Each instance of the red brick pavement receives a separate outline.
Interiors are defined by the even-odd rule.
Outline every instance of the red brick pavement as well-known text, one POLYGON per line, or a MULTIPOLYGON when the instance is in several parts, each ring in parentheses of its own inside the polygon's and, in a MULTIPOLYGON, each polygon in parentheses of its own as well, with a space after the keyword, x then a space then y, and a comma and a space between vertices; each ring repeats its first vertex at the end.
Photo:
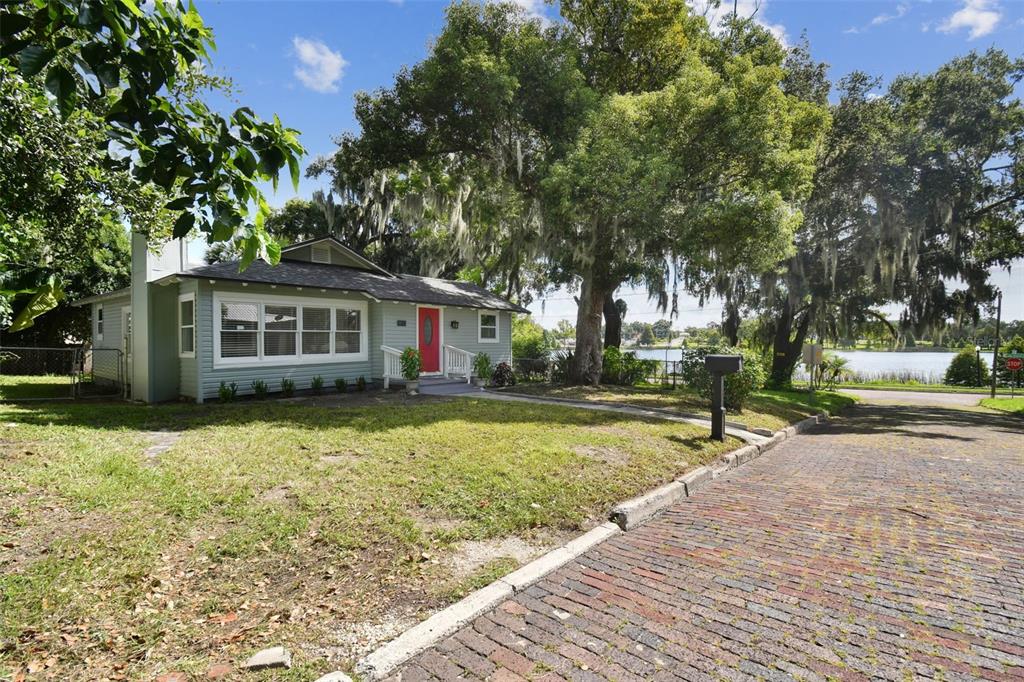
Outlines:
POLYGON ((941 408, 860 407, 843 421, 788 441, 762 457, 718 479, 706 489, 638 529, 609 540, 413 660, 391 679, 590 680, 845 680, 929 678, 940 679, 1024 680, 1024 424, 1019 419, 941 408))

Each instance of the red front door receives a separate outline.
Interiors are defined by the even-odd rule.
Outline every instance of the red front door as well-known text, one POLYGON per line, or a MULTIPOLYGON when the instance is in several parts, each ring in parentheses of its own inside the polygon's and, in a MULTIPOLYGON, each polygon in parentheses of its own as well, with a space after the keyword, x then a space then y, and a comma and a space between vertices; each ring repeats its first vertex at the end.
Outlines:
POLYGON ((436 308, 424 308, 420 307, 418 313, 418 324, 419 348, 422 358, 422 372, 427 373, 441 372, 440 359, 440 311, 436 308))

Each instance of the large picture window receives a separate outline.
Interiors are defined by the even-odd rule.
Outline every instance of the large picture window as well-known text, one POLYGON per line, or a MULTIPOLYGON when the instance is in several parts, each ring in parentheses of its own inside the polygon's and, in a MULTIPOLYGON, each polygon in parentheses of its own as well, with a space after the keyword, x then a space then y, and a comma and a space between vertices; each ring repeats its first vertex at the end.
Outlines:
POLYGON ((478 341, 481 343, 498 343, 498 317, 496 313, 479 312, 479 328, 478 341))
POLYGON ((367 360, 366 304, 354 301, 334 304, 320 300, 301 301, 297 299, 246 294, 214 294, 214 306, 219 312, 220 327, 215 338, 214 365, 315 363, 367 360))
POLYGON ((195 356, 195 303, 194 294, 186 294, 179 297, 178 307, 179 343, 179 357, 191 358, 195 356))

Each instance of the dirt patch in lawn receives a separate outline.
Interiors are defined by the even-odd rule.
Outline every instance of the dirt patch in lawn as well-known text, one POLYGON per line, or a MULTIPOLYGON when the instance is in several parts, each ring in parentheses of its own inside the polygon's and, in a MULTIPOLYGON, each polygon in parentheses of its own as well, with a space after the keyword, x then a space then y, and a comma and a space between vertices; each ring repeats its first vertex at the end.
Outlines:
POLYGON ((575 447, 574 451, 577 455, 615 466, 622 466, 627 465, 631 457, 629 453, 615 447, 605 446, 580 445, 575 447))
POLYGON ((525 563, 541 555, 547 548, 543 546, 532 544, 518 537, 512 537, 467 541, 460 543, 455 553, 449 556, 444 562, 454 577, 461 578, 471 575, 479 568, 488 564, 497 559, 509 558, 521 564, 525 563))

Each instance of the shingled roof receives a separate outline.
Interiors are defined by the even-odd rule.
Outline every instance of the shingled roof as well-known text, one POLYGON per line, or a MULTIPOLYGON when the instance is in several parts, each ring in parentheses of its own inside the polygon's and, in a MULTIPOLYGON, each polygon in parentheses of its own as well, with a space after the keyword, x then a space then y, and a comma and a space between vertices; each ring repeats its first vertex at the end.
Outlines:
POLYGON ((489 309, 525 313, 529 311, 472 283, 408 275, 384 275, 376 272, 343 266, 282 259, 276 267, 259 260, 253 262, 244 272, 240 272, 238 260, 195 267, 178 273, 178 277, 258 283, 363 292, 376 299, 383 300, 489 309))

